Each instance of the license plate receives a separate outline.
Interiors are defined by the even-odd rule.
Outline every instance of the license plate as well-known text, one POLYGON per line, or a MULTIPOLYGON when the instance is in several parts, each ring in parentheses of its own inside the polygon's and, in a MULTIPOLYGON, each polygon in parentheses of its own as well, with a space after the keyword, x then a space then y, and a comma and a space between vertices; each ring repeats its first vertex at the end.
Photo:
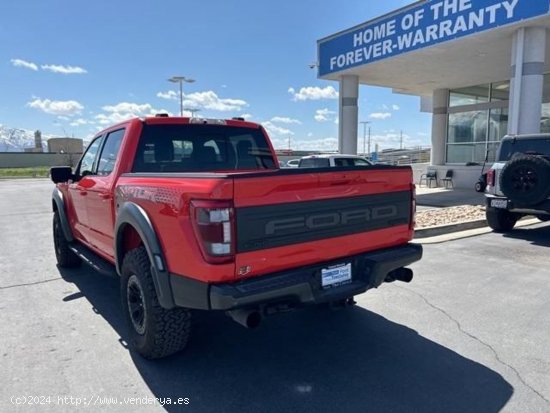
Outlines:
POLYGON ((322 287, 326 289, 350 283, 352 279, 352 274, 351 263, 342 264, 333 266, 328 268, 322 269, 321 273, 322 277, 322 287))
POLYGON ((491 201, 491 207, 496 208, 503 209, 507 209, 508 205, 508 200, 506 199, 494 199, 492 200, 491 201))

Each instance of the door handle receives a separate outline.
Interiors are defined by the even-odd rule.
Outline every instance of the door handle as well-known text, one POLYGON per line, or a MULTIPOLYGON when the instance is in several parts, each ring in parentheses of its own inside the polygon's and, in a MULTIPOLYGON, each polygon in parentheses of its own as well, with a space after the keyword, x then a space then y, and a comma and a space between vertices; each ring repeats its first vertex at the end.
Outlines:
POLYGON ((85 190, 80 190, 79 193, 81 196, 86 196, 88 192, 85 190))
POLYGON ((99 198, 100 198, 104 200, 108 200, 112 198, 111 195, 112 194, 106 193, 99 193, 99 198))

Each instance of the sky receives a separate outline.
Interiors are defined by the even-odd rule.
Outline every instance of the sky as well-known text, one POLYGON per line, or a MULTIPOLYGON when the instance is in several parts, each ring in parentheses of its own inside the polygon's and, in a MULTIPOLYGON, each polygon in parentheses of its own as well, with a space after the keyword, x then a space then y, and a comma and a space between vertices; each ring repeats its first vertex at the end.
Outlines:
MULTIPOLYGON (((0 38, 4 39, 0 48, 0 124, 10 127, 41 131, 45 134, 73 136, 88 140, 100 130, 126 118, 163 112, 179 115, 179 91, 177 85, 167 81, 171 76, 180 75, 195 79, 194 83, 184 84, 184 107, 198 109, 197 116, 216 118, 239 116, 264 124, 276 148, 288 148, 289 138, 291 149, 333 150, 337 148, 338 124, 338 82, 318 80, 316 71, 308 67, 316 60, 317 40, 406 5, 412 1, 392 0, 380 1, 348 0, 344 1, 282 0, 275 2, 252 0, 208 0, 191 2, 186 0, 131 1, 125 0, 20 0, 3 2, 0 6, 0 38)), ((431 115, 420 113, 419 98, 391 93, 390 89, 360 86, 359 120, 370 121, 373 143, 378 143, 380 148, 399 147, 399 135, 402 130, 405 146, 429 145, 431 115)), ((361 149, 364 129, 360 126, 358 140, 361 149)))

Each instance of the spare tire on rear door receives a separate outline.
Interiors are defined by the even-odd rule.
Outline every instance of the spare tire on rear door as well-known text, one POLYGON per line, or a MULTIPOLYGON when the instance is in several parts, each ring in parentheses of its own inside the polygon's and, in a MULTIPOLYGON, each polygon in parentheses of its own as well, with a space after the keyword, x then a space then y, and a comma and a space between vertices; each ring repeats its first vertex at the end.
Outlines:
POLYGON ((541 203, 550 196, 550 161, 543 157, 534 155, 519 154, 511 158, 504 167, 500 176, 500 186, 503 193, 514 202, 520 205, 535 205, 541 203))

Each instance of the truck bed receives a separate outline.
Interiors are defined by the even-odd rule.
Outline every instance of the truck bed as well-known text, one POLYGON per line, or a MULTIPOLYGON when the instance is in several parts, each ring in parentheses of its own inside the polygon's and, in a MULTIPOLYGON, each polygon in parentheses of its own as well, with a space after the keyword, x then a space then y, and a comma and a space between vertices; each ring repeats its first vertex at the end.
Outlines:
POLYGON ((361 168, 294 169, 259 172, 205 173, 131 173, 122 175, 117 185, 119 202, 135 201, 146 210, 157 232, 163 234, 162 241, 170 272, 208 282, 231 281, 244 277, 248 278, 407 243, 413 238, 412 173, 411 168, 380 165, 361 168), (191 224, 190 201, 201 200, 230 200, 235 212, 235 259, 231 263, 204 265, 191 224))

